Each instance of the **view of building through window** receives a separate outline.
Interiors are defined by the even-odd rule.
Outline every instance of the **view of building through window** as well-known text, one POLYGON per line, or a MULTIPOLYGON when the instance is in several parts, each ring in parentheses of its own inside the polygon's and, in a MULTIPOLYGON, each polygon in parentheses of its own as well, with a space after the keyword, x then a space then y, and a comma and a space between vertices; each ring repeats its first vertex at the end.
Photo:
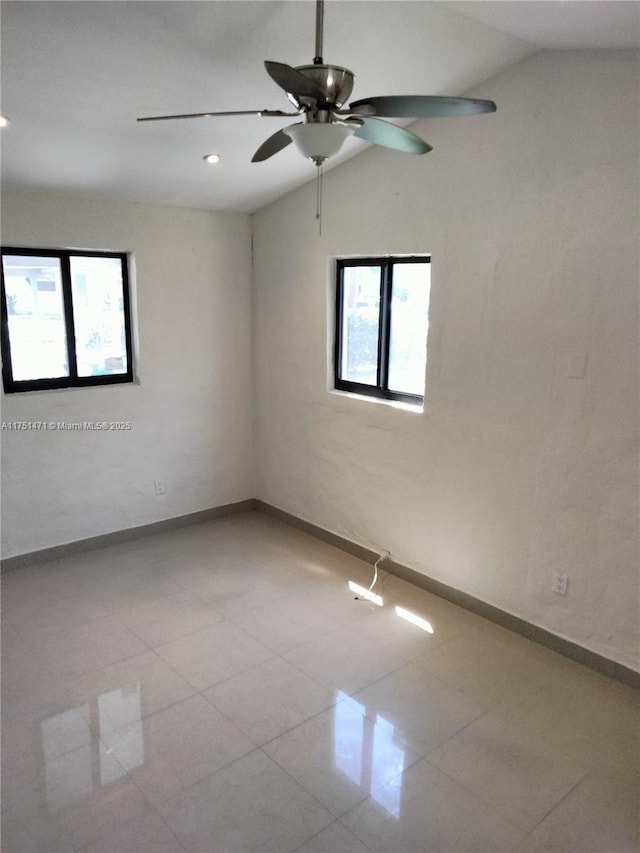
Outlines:
POLYGON ((61 263, 59 258, 8 256, 3 258, 3 264, 13 377, 17 381, 68 376, 67 338, 62 287, 61 263))
POLYGON ((49 252, 41 254, 2 250, 3 286, 8 336, 4 350, 6 390, 31 390, 31 383, 39 383, 37 387, 57 387, 76 383, 76 379, 89 380, 77 384, 92 384, 91 377, 127 377, 131 371, 125 256, 94 253, 49 252), (28 385, 6 388, 9 367, 9 384, 24 383, 28 385))

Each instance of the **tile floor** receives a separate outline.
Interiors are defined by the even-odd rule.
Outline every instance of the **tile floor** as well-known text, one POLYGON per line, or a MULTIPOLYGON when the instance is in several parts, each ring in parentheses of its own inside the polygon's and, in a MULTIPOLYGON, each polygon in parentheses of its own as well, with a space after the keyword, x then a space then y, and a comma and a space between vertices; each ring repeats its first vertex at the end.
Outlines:
POLYGON ((469 851, 612 853, 638 850, 638 731, 640 696, 635 692, 389 575, 377 583, 385 605, 355 599, 347 581, 369 587, 372 567, 263 514, 252 512, 12 572, 3 576, 2 633, 3 853, 243 853, 247 851, 314 853, 463 853, 469 851), (406 621, 407 611, 423 623, 406 621))

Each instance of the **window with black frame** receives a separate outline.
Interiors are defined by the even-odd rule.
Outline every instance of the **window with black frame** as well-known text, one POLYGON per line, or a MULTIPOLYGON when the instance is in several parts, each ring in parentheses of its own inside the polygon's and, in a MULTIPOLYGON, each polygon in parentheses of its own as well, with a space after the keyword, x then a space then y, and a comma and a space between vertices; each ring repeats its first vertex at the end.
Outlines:
POLYGON ((133 382, 131 326, 127 254, 105 252, 15 248, 2 247, 2 353, 4 390, 8 393, 46 389, 133 382))
POLYGON ((418 404, 422 404, 424 398, 430 279, 430 258, 426 256, 338 259, 336 266, 335 389, 367 396, 418 404))

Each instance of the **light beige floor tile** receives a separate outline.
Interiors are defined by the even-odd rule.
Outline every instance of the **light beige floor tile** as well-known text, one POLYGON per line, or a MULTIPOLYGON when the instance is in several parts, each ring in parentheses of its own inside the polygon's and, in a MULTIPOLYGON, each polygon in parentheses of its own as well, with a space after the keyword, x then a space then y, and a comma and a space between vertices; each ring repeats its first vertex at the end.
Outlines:
POLYGON ((404 768, 417 760, 418 756, 396 737, 393 726, 383 720, 374 723, 366 717, 364 706, 346 696, 340 696, 336 705, 266 745, 263 750, 332 813, 339 817, 378 788, 399 777, 404 768))
MULTIPOLYGON (((136 598, 148 597, 152 589, 157 596, 159 578, 152 572, 144 559, 137 555, 134 542, 111 547, 93 550, 40 566, 39 582, 28 589, 30 602, 39 604, 42 596, 72 605, 86 605, 89 610, 99 604, 103 610, 110 611, 113 603, 120 602, 130 607, 136 598)), ((28 590, 22 585, 23 592, 28 590)))
POLYGON ((532 840, 546 844, 550 850, 566 853, 636 853, 640 848, 640 800, 638 780, 630 783, 616 776, 594 772, 577 785, 568 795, 536 828, 532 834, 532 840))
POLYGON ((295 853, 369 853, 369 849, 338 820, 296 849, 295 853))
POLYGON ((482 704, 443 682, 417 664, 408 664, 354 694, 353 698, 365 706, 367 716, 374 721, 384 719, 394 726, 396 734, 416 753, 424 755, 437 747, 484 713, 486 709, 482 704))
POLYGON ((69 629, 55 632, 33 644, 33 648, 40 656, 42 661, 56 673, 70 673, 74 675, 94 670, 139 654, 148 650, 148 646, 125 626, 113 618, 104 618, 69 629))
POLYGON ((236 566, 231 565, 220 571, 212 572, 199 583, 190 584, 187 589, 172 596, 190 606, 209 606, 219 613, 221 618, 230 618, 267 603, 274 603, 288 595, 288 590, 269 576, 269 572, 262 566, 258 567, 236 566))
POLYGON ((557 665, 563 679, 550 678, 549 683, 537 690, 517 695, 500 703, 494 710, 562 751, 579 757, 593 767, 607 765, 618 767, 620 772, 632 764, 637 770, 640 753, 640 708, 636 703, 636 691, 561 658, 557 665))
POLYGON ((228 622, 223 622, 156 648, 157 654, 181 675, 197 690, 202 690, 226 679, 234 676, 273 657, 274 653, 238 626, 228 622))
POLYGON ((232 620, 277 653, 282 654, 298 646, 345 626, 360 623, 365 617, 370 615, 369 606, 354 601, 353 594, 349 590, 346 582, 333 581, 322 588, 287 596, 252 609, 235 614, 232 620))
POLYGON ((79 853, 184 853, 185 849, 175 836, 158 815, 149 812, 139 819, 134 820, 117 827, 82 849, 79 853))
POLYGON ((316 638, 324 635, 339 627, 340 623, 330 615, 318 611, 312 602, 305 598, 289 596, 287 598, 236 614, 231 620, 278 654, 282 654, 316 638))
POLYGON ((586 774, 587 765, 578 758, 563 753, 545 743, 523 728, 494 712, 488 712, 428 755, 429 762, 439 767, 459 783, 476 794, 527 832, 531 831, 536 825, 586 774))
MULTIPOLYGON (((88 750, 92 740, 89 723, 86 717, 86 709, 81 706, 68 705, 59 707, 56 711, 40 715, 34 712, 30 703, 23 703, 20 707, 22 713, 16 713, 12 707, 2 717, 2 770, 5 780, 20 779, 22 784, 39 785, 47 768, 57 761, 60 768, 63 763, 58 760, 68 752, 88 750)), ((73 775, 73 768, 69 767, 69 775, 73 775)))
POLYGON ((248 853, 253 850, 268 853, 286 853, 293 851, 331 822, 331 816, 311 795, 296 783, 260 750, 256 751, 194 785, 178 799, 164 803, 159 807, 162 816, 187 850, 193 853, 248 853))
POLYGON ((383 595, 383 609, 355 599, 347 581, 369 587, 374 567, 265 514, 247 513, 21 569, 3 576, 2 647, 3 853, 180 853, 225 853, 255 851, 314 853, 459 853, 492 850, 514 853, 615 853, 637 849, 639 694, 382 571, 375 590, 383 595), (396 605, 429 622, 433 634, 399 620, 396 605))
POLYGON ((70 853, 116 830, 123 822, 140 819, 150 813, 150 807, 139 790, 113 758, 100 749, 93 740, 90 747, 82 747, 50 760, 43 760, 40 775, 9 776, 3 771, 2 822, 2 853, 70 853))
POLYGON ((422 850, 437 853, 509 853, 522 838, 524 833, 474 795, 423 759, 404 771, 397 784, 391 783, 354 808, 343 817, 342 821, 370 850, 382 853, 415 853, 422 850))
POLYGON ((173 795, 225 765, 254 749, 254 744, 227 719, 201 696, 194 696, 145 718, 101 735, 101 739, 107 750, 124 767, 148 800, 155 802, 173 795))
POLYGON ((428 651, 417 660, 436 676, 486 705, 494 705, 521 693, 538 689, 546 683, 548 667, 546 661, 537 657, 530 641, 497 626, 472 628, 428 651))
MULTIPOLYGON (((537 841, 530 834, 510 852, 513 853, 554 853, 550 848, 537 841)), ((554 852, 559 853, 559 850, 554 852)))
POLYGON ((205 691, 203 695, 257 745, 264 744, 334 704, 335 698, 333 693, 318 684, 292 665, 280 658, 274 658, 205 691))
MULTIPOLYGON (((372 643, 376 643, 381 635, 385 637, 385 646, 407 661, 414 661, 446 640, 447 634, 428 621, 425 614, 433 615, 427 608, 415 607, 411 609, 385 601, 382 607, 372 607, 368 618, 359 620, 353 624, 354 629, 372 643), (410 622, 411 617, 416 621, 410 622)), ((460 626, 456 634, 465 628, 460 626)))
POLYGON ((359 690, 403 665, 406 661, 395 652, 386 648, 384 644, 374 645, 353 627, 339 629, 318 639, 297 647, 283 656, 315 680, 331 689, 337 689, 349 693, 359 690))
POLYGON ((364 599, 349 586, 353 583, 364 589, 369 588, 369 571, 367 567, 366 577, 358 577, 356 573, 352 571, 339 574, 329 583, 309 594, 300 596, 301 601, 313 606, 317 612, 336 620, 339 625, 352 624, 357 624, 373 613, 379 611, 379 607, 364 599))
POLYGON ((168 598, 189 605, 204 605, 215 608, 214 600, 219 593, 220 581, 219 571, 225 572, 228 567, 222 567, 215 565, 208 561, 200 561, 196 566, 187 562, 167 559, 161 563, 154 564, 154 569, 167 578, 167 586, 173 586, 162 594, 168 598))
POLYGON ((92 590, 111 615, 118 617, 128 613, 132 608, 144 606, 160 598, 180 593, 184 587, 178 572, 174 573, 162 565, 155 565, 144 562, 131 571, 121 566, 107 570, 91 581, 92 590))
POLYGON ((36 707, 36 713, 46 713, 52 706, 65 705, 69 687, 73 677, 72 673, 59 671, 53 668, 40 652, 27 643, 21 641, 10 648, 3 644, 1 665, 3 718, 15 714, 22 717, 32 705, 36 707))
POLYGON ((67 571, 52 569, 50 575, 40 571, 34 577, 26 567, 2 577, 2 602, 3 622, 13 627, 22 638, 29 640, 97 620, 108 616, 108 608, 89 585, 79 585, 67 571), (21 576, 24 571, 27 575, 22 584, 21 576))
POLYGON ((367 587, 371 584, 373 567, 362 561, 339 552, 327 546, 324 553, 319 551, 287 558, 279 564, 279 575, 289 592, 315 603, 325 592, 338 591, 342 594, 348 588, 347 583, 351 581, 367 587))
POLYGON ((181 586, 186 587, 192 586, 207 580, 211 575, 227 566, 236 558, 222 546, 216 547, 214 543, 196 542, 190 542, 188 538, 184 538, 173 540, 172 534, 168 533, 164 536, 162 541, 155 544, 145 558, 148 565, 159 575, 175 581, 181 582, 181 586))
POLYGON ((135 634, 150 647, 158 646, 179 638, 184 637, 221 620, 220 614, 214 607, 194 602, 188 604, 168 598, 159 598, 120 613, 120 620, 135 634))
POLYGON ((72 682, 71 689, 78 703, 95 707, 93 725, 101 732, 113 731, 131 722, 159 711, 193 695, 194 688, 152 650, 88 673, 72 682))
POLYGON ((10 692, 3 695, 2 720, 2 750, 3 770, 7 775, 35 775, 42 764, 45 741, 49 756, 53 747, 63 752, 83 742, 89 728, 95 736, 123 727, 193 694, 193 688, 153 652, 148 652, 101 669, 42 683, 38 691, 13 700, 10 692))
POLYGON ((48 594, 55 595, 66 588, 77 587, 73 582, 73 572, 74 562, 80 559, 84 564, 87 560, 89 554, 84 554, 77 557, 62 558, 22 567, 13 571, 2 571, 2 590, 3 602, 14 604, 48 594))

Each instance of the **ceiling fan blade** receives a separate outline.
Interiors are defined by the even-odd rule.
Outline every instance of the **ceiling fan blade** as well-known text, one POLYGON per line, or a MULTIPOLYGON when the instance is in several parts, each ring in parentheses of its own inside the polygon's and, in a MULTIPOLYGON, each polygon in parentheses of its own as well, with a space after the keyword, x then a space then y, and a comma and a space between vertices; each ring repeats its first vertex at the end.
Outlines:
POLYGON ((253 155, 252 162, 260 162, 269 158, 277 153, 288 145, 293 141, 291 137, 284 133, 284 129, 281 129, 266 139, 253 155))
POLYGON ((407 153, 424 154, 432 150, 432 147, 419 137, 403 128, 376 118, 367 118, 358 116, 356 120, 347 120, 347 123, 360 125, 353 134, 357 137, 372 143, 407 153))
POLYGON ((247 115, 270 116, 294 116, 300 114, 297 112, 286 112, 279 110, 243 110, 241 111, 218 111, 190 114, 169 115, 142 117, 137 119, 138 122, 182 119, 203 118, 222 116, 247 115))
POLYGON ((397 118, 413 118, 446 117, 495 112, 497 107, 493 101, 487 100, 453 97, 416 95, 406 96, 384 96, 358 100, 350 104, 350 111, 357 114, 381 116, 397 118))
POLYGON ((294 68, 286 64, 272 61, 265 61, 264 64, 267 72, 276 83, 286 92, 294 97, 298 102, 301 97, 311 98, 318 102, 324 102, 326 99, 325 93, 310 80, 294 68))

